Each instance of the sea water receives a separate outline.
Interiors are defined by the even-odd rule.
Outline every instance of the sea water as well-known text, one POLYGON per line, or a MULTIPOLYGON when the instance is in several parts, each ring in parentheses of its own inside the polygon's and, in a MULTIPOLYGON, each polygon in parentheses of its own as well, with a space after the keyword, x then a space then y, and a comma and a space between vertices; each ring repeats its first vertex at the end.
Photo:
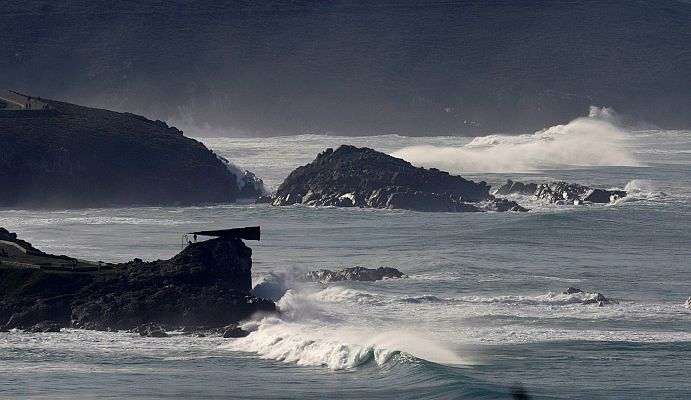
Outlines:
POLYGON ((0 210, 0 224, 47 252, 109 262, 166 259, 180 251, 182 234, 193 230, 261 225, 262 241, 247 243, 253 250, 253 274, 258 293, 275 298, 283 312, 281 317, 265 317, 243 323, 252 333, 244 339, 195 338, 174 334, 168 338, 143 338, 134 334, 67 330, 56 334, 0 333, 0 398, 296 398, 307 399, 334 398, 510 398, 520 385, 532 398, 691 398, 691 311, 682 305, 691 291, 691 131, 629 131, 607 127, 594 135, 589 121, 578 121, 531 135, 516 136, 407 138, 393 135, 351 138, 309 135, 263 139, 198 138, 212 150, 263 178, 268 189, 275 189, 294 167, 306 164, 326 148, 345 143, 371 147, 428 167, 437 167, 497 186, 509 179, 538 182, 559 179, 607 188, 627 189, 629 196, 610 205, 556 206, 518 195, 513 198, 533 211, 526 213, 427 213, 404 211, 243 204, 200 207, 158 207, 73 210, 0 210), (392 266, 407 274, 409 278, 368 282, 303 283, 295 277, 313 269, 357 266, 392 266), (599 292, 617 303, 601 307, 581 303, 599 292), (585 294, 562 295, 567 287, 581 288, 585 294))

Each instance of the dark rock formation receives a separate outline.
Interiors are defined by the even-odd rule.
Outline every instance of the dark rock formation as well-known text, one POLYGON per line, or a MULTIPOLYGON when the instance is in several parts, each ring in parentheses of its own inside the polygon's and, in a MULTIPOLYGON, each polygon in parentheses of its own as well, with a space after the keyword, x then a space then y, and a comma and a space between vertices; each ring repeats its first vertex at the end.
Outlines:
POLYGON ((585 304, 598 304, 598 306, 603 306, 606 304, 611 304, 612 302, 603 295, 602 294, 598 292, 593 298, 588 298, 584 299, 582 303, 585 304))
POLYGON ((93 207, 127 205, 182 205, 232 202, 241 197, 255 198, 262 194, 255 186, 260 181, 250 173, 241 176, 229 170, 226 164, 200 142, 184 136, 181 131, 160 121, 152 121, 137 115, 83 107, 58 101, 42 100, 51 106, 50 110, 0 112, 0 180, 2 187, 0 206, 27 207, 93 207))
POLYGON ((592 188, 578 184, 561 181, 540 184, 532 183, 525 184, 520 182, 515 182, 509 179, 506 184, 500 187, 495 193, 497 195, 509 195, 513 194, 528 195, 533 195, 542 200, 556 204, 565 204, 600 203, 604 204, 611 203, 626 196, 628 192, 620 190, 608 190, 592 188))
POLYGON ((51 320, 63 327, 105 330, 109 329, 128 330, 147 323, 169 326, 193 326, 222 327, 249 317, 258 312, 274 313, 276 309, 274 303, 251 295, 251 249, 240 240, 220 238, 192 244, 170 260, 147 262, 137 260, 99 271, 79 272, 50 271, 39 269, 0 266, 0 324, 8 328, 27 328, 42 321, 51 320))
POLYGON ((689 297, 686 301, 684 305, 686 306, 684 307, 691 309, 691 296, 689 296, 689 297))
POLYGON ((245 337, 250 334, 239 327, 237 325, 233 324, 234 325, 230 325, 223 328, 223 337, 226 338, 238 338, 245 337))
POLYGON ((386 279, 403 278, 407 278, 407 276, 395 268, 389 267, 381 267, 374 269, 357 266, 356 267, 346 268, 341 270, 335 271, 324 269, 309 272, 305 275, 307 279, 320 282, 349 281, 376 281, 386 279))
POLYGON ((578 288, 570 287, 563 292, 564 295, 580 294, 584 295, 581 302, 586 305, 591 304, 596 304, 599 306, 603 306, 609 304, 616 304, 617 302, 607 298, 602 294, 598 292, 592 293, 587 293, 578 288))
POLYGON ((152 323, 148 323, 139 326, 129 331, 132 333, 137 333, 141 336, 146 337, 154 337, 159 338, 168 337, 168 335, 163 327, 157 324, 152 323))
POLYGON ((509 195, 514 194, 529 195, 533 195, 537 189, 537 183, 531 183, 525 184, 521 182, 515 182, 510 179, 508 179, 506 184, 500 187, 495 193, 495 195, 509 195))
POLYGON ((483 182, 476 183, 434 168, 428 169, 415 167, 408 162, 368 148, 359 148, 348 145, 344 145, 335 150, 329 149, 318 155, 314 161, 293 171, 278 188, 273 205, 278 206, 297 204, 318 206, 357 207, 398 209, 406 209, 419 211, 472 212, 488 210, 495 211, 528 211, 514 202, 497 199, 489 193, 490 186, 483 182))
POLYGON ((567 295, 579 293, 583 293, 584 292, 580 289, 572 287, 570 287, 562 293, 566 295, 567 295))

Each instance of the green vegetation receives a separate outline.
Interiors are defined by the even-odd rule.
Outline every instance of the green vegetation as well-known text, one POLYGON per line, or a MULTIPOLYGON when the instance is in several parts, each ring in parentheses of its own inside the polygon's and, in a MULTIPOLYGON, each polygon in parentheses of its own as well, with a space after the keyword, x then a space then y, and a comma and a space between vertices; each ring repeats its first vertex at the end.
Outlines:
POLYGON ((0 100, 0 111, 7 110, 19 110, 23 108, 12 102, 7 102, 3 100, 0 100))

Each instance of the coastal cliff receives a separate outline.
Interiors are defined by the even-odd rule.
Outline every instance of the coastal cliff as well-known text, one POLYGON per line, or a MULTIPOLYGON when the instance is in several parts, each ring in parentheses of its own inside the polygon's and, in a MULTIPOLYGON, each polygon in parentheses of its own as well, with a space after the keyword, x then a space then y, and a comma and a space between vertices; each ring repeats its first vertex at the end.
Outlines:
POLYGON ((84 107, 66 103, 42 99, 40 103, 48 105, 44 110, 7 110, 0 112, 0 191, 0 207, 72 208, 145 205, 185 205, 233 202, 239 198, 255 198, 261 195, 260 181, 253 178, 251 184, 244 184, 244 177, 233 171, 226 160, 220 158, 196 140, 183 136, 183 132, 160 121, 153 121, 137 115, 84 107))
POLYGON ((127 263, 111 265, 99 264, 85 267, 83 260, 57 258, 53 261, 46 260, 45 252, 35 258, 20 254, 16 257, 6 254, 0 258, 0 327, 28 329, 37 324, 48 321, 59 326, 103 330, 112 329, 125 330, 151 323, 174 327, 222 327, 250 317, 256 313, 272 313, 276 311, 275 303, 251 295, 251 249, 239 239, 219 238, 191 244, 171 259, 146 262, 136 259, 127 263))

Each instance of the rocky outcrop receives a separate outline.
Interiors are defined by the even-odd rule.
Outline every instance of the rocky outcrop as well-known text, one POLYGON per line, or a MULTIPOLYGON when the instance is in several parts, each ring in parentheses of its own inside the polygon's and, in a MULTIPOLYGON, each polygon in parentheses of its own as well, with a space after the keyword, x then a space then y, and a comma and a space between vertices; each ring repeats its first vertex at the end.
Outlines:
POLYGON ((261 183, 253 174, 233 170, 200 142, 184 136, 180 130, 161 121, 153 121, 137 115, 90 108, 51 100, 43 100, 51 109, 27 112, 17 111, 0 113, 0 181, 2 188, 0 207, 49 208, 102 207, 140 205, 185 205, 233 202, 240 198, 256 198, 262 194, 261 183))
POLYGON ((149 324, 144 324, 137 327, 129 331, 132 333, 137 333, 143 337, 153 337, 157 338, 168 337, 168 335, 163 327, 157 324, 153 323, 147 323, 149 324))
POLYGON ((314 161, 293 171, 278 188, 272 204, 278 206, 301 204, 316 206, 358 207, 447 212, 509 211, 528 211, 515 202, 496 198, 489 193, 490 186, 483 182, 477 183, 434 168, 428 169, 415 167, 408 162, 368 148, 359 148, 348 145, 344 145, 335 150, 329 149, 318 155, 314 161))
POLYGON ((495 193, 495 195, 509 195, 513 194, 528 195, 533 195, 539 199, 555 204, 571 204, 596 203, 605 204, 614 202, 621 198, 626 197, 627 192, 620 190, 608 190, 592 188, 578 184, 561 181, 540 184, 515 182, 509 179, 506 184, 500 187, 495 193))
POLYGON ((249 335, 249 332, 246 331, 234 324, 224 327, 222 330, 222 334, 223 338, 238 338, 245 337, 249 335))
POLYGON ((510 179, 508 179, 506 183, 498 189, 495 193, 495 195, 502 195, 504 196, 513 194, 528 195, 534 195, 537 189, 537 183, 531 183, 525 184, 521 182, 515 182, 510 179))
POLYGON ((335 271, 324 269, 313 271, 306 273, 305 277, 310 280, 321 282, 350 281, 376 281, 385 279, 406 278, 408 276, 393 267, 380 267, 375 269, 357 266, 335 271))
POLYGON ((691 295, 686 301, 684 305, 686 308, 691 309, 691 295))
POLYGON ((597 304, 598 306, 602 306, 610 304, 616 304, 616 302, 607 298, 602 294, 598 292, 591 293, 587 293, 578 288, 570 287, 563 292, 564 295, 579 295, 582 304, 586 305, 591 304, 597 304))
POLYGON ((169 326, 191 326, 222 327, 249 317, 256 313, 272 313, 276 311, 274 303, 251 295, 251 250, 239 239, 218 238, 190 245, 172 259, 149 262, 136 260, 99 271, 81 272, 48 271, 39 269, 0 266, 0 326, 26 329, 39 322, 51 320, 63 327, 105 330, 111 329, 128 330, 146 324, 169 326))

